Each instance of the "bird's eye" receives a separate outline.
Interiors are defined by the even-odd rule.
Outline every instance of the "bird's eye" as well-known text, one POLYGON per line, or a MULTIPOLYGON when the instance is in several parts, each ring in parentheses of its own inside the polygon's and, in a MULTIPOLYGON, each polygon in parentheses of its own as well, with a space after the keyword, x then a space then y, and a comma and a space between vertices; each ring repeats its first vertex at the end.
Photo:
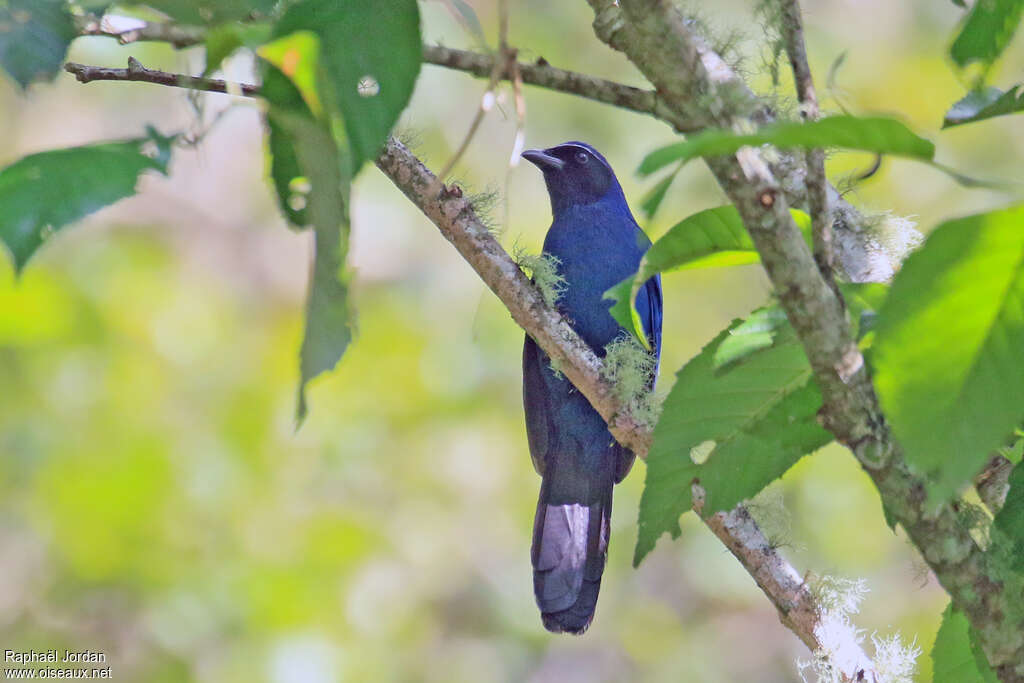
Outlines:
POLYGON ((578 163, 585 163, 588 161, 589 157, 586 152, 581 152, 576 153, 576 159, 578 163))

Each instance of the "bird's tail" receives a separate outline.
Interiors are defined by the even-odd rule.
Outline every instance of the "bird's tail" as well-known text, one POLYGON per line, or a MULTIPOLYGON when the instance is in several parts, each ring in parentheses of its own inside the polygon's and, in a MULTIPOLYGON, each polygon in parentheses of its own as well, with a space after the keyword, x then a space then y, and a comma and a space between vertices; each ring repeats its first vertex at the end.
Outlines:
POLYGON ((610 528, 613 480, 609 477, 585 498, 596 502, 569 502, 573 497, 553 496, 555 472, 547 471, 544 478, 536 513, 532 547, 535 595, 545 628, 552 632, 584 633, 593 619, 606 557, 610 528))

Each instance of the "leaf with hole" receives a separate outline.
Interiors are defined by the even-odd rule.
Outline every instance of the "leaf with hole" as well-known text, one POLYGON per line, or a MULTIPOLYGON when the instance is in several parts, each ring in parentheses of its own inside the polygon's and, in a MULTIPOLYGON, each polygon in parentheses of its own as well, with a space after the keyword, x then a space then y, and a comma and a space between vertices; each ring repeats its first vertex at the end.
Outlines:
MULTIPOLYGON (((291 226, 303 228, 309 225, 307 206, 310 187, 299 162, 291 134, 269 112, 264 118, 267 129, 267 142, 269 153, 269 172, 281 210, 291 226)), ((297 115, 314 118, 302 95, 292 81, 273 65, 263 60, 261 64, 264 96, 274 110, 293 112, 297 115)))
POLYGON ((319 58, 324 76, 318 80, 321 99, 329 111, 340 114, 351 153, 351 171, 354 176, 365 161, 374 159, 411 96, 420 68, 422 56, 419 12, 416 0, 351 0, 343 4, 333 0, 299 0, 290 5, 275 29, 275 37, 306 31, 318 36, 320 49, 319 58))
POLYGON ((738 133, 727 130, 709 130, 690 136, 687 140, 658 149, 646 156, 639 167, 639 174, 647 175, 675 162, 685 162, 698 157, 717 156, 733 154, 742 147, 770 144, 780 148, 839 148, 903 156, 931 162, 935 151, 934 144, 910 131, 903 123, 891 118, 837 115, 806 123, 781 122, 767 125, 752 133, 738 133))
POLYGON ((948 499, 982 467, 992 451, 1004 444, 1024 414, 1024 367, 1019 360, 1024 338, 1024 205, 950 221, 935 229, 923 247, 911 255, 897 275, 878 318, 872 358, 875 369, 875 384, 883 408, 909 464, 931 479, 930 493, 934 502, 948 499))
POLYGON ((300 355, 301 372, 297 403, 297 422, 301 425, 307 413, 306 386, 311 379, 334 368, 343 355, 353 336, 353 316, 348 298, 348 277, 345 268, 350 229, 348 210, 351 177, 346 174, 350 166, 327 124, 313 117, 296 89, 279 70, 267 63, 264 70, 269 87, 264 91, 269 103, 268 123, 276 133, 279 147, 275 151, 278 156, 272 173, 283 204, 287 203, 280 184, 288 175, 299 174, 308 184, 303 211, 295 216, 295 220, 304 220, 314 228, 314 258, 307 296, 305 332, 300 355))
POLYGON ((149 137, 126 141, 49 151, 27 156, 0 171, 0 239, 11 253, 16 270, 20 271, 43 243, 62 228, 100 209, 135 193, 138 177, 150 169, 166 174, 172 140, 151 130, 149 137))
POLYGON ((944 118, 942 129, 1006 115, 1024 112, 1024 92, 1021 85, 1015 85, 1009 90, 1004 92, 997 88, 991 87, 973 91, 953 105, 944 118))
POLYGON ((739 502, 754 496, 802 457, 829 442, 832 437, 815 422, 821 399, 802 347, 788 323, 778 327, 773 345, 752 352, 726 366, 715 369, 715 354, 741 323, 737 320, 680 370, 655 430, 640 507, 638 539, 633 562, 637 565, 666 531, 676 538, 680 532, 678 520, 692 505, 691 484, 697 479, 706 490, 705 515, 735 506, 739 502), (692 457, 699 452, 703 455, 710 448, 706 459, 692 457))
POLYGON ((63 63, 68 46, 77 33, 65 0, 8 0, 0 6, 0 64, 24 89, 33 81, 54 78, 63 63))

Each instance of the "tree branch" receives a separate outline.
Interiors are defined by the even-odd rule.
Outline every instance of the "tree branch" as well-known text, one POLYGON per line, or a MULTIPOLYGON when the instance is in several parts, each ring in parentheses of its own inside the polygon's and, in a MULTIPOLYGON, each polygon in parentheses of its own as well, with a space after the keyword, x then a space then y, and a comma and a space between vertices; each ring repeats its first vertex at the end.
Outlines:
MULTIPOLYGON (((561 316, 545 305, 542 296, 480 220, 458 186, 447 187, 398 141, 389 138, 376 164, 401 191, 433 222, 510 311, 514 320, 533 338, 604 418, 616 439, 645 460, 651 441, 650 429, 630 416, 615 398, 614 388, 601 376, 602 362, 561 316)), ((780 620, 814 652, 844 652, 843 681, 853 681, 873 671, 873 663, 861 649, 852 635, 837 629, 797 571, 774 548, 744 506, 706 518, 700 515, 705 495, 699 485, 694 485, 694 509, 702 520, 740 562, 779 612, 780 620)), ((139 81, 168 86, 223 92, 223 82, 145 69, 132 58, 129 69, 112 69, 69 63, 64 67, 85 84, 94 80, 139 81)), ((245 86, 246 94, 259 95, 258 86, 245 86)))
MULTIPOLYGON (((807 174, 806 179, 808 203, 812 220, 813 254, 818 267, 826 281, 833 286, 832 231, 832 220, 828 194, 828 185, 824 164, 824 150, 819 147, 806 151, 807 174)), ((819 107, 806 52, 799 0, 780 0, 780 27, 793 72, 802 120, 813 121, 819 119, 819 107)))
MULTIPOLYGON (((513 318, 538 344, 608 422, 615 437, 645 459, 651 439, 649 429, 623 413, 614 396, 614 388, 601 374, 601 361, 560 315, 546 306, 539 292, 476 215, 470 203, 457 186, 443 188, 439 195, 428 192, 438 180, 401 142, 390 138, 377 161, 377 166, 439 229, 508 309, 513 318)), ((738 559, 779 611, 781 621, 815 652, 834 646, 828 639, 836 636, 824 628, 823 611, 797 571, 779 555, 742 505, 733 510, 702 519, 738 559)), ((871 671, 871 660, 854 644, 855 656, 851 658, 848 680, 857 680, 857 672, 871 671)), ((700 512, 704 495, 698 485, 695 497, 695 511, 700 512)))
MULTIPOLYGON (((963 610, 978 633, 986 655, 1004 681, 1024 681, 1024 615, 1020 605, 1024 588, 1002 559, 980 550, 950 504, 935 510, 926 505, 926 482, 909 471, 881 413, 863 358, 854 341, 843 304, 823 278, 787 210, 787 200, 768 163, 754 150, 747 148, 735 156, 707 160, 719 183, 739 210, 787 315, 803 344, 823 396, 822 423, 854 453, 873 480, 889 513, 901 523, 959 609, 963 610)), ((668 0, 588 0, 595 13, 595 33, 612 47, 625 53, 656 87, 667 105, 691 120, 729 129, 754 115, 758 108, 747 99, 737 77, 709 71, 701 57, 702 43, 668 0)))
MULTIPOLYGON (((706 127, 701 118, 680 114, 679 107, 668 107, 661 93, 553 67, 542 58, 533 63, 515 62, 501 72, 501 80, 511 80, 518 71, 523 83, 571 94, 651 116, 663 121, 681 133, 691 133, 706 127)), ((833 187, 827 186, 827 202, 833 209, 834 265, 845 278, 854 282, 887 281, 895 272, 894 263, 900 262, 914 240, 896 240, 909 246, 879 246, 891 240, 876 235, 878 221, 869 218, 843 199, 833 187)), ((148 40, 169 42, 177 47, 196 45, 205 39, 203 28, 134 21, 130 30, 111 25, 113 17, 107 14, 101 22, 94 17, 79 21, 81 35, 102 35, 117 38, 122 44, 148 40)), ((774 117, 769 107, 762 105, 737 75, 703 40, 695 36, 694 48, 710 78, 733 92, 734 100, 748 102, 753 109, 752 118, 757 123, 767 123, 774 117)), ((492 55, 435 46, 424 46, 424 62, 468 73, 488 79, 498 58, 492 55)), ((813 215, 813 198, 809 197, 806 184, 809 171, 803 159, 795 155, 785 155, 774 166, 779 188, 795 206, 807 206, 813 215)), ((702 98, 699 90, 688 94, 676 93, 676 97, 702 98)))
POLYGON ((69 62, 64 65, 64 69, 75 76, 79 82, 86 83, 97 81, 133 81, 212 92, 253 97, 259 95, 261 91, 260 87, 255 85, 230 83, 222 80, 196 77, 148 69, 133 57, 129 57, 128 68, 124 69, 84 65, 79 63, 69 62))
POLYGON ((116 38, 122 45, 137 42, 166 42, 179 49, 201 44, 205 39, 206 30, 202 27, 194 26, 184 26, 172 23, 148 22, 108 14, 100 19, 91 13, 75 19, 79 34, 85 36, 100 36, 116 38))

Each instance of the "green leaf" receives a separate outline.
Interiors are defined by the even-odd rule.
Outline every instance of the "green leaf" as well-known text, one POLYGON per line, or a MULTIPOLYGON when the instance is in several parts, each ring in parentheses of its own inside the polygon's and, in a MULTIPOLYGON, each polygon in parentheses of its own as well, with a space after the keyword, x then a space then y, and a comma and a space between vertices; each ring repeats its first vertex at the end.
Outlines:
POLYGON ((1024 3, 1020 0, 978 0, 973 6, 965 21, 961 31, 951 46, 950 53, 955 63, 961 67, 977 61, 989 66, 1000 56, 1012 38, 1021 19, 1024 3))
POLYGON ((1015 571, 1024 572, 1024 464, 1018 461, 1011 472, 1009 479, 1009 488, 1005 502, 994 520, 994 526, 1001 534, 1003 538, 994 541, 1004 546, 1011 557, 1010 564, 1015 571))
POLYGON ((342 4, 335 0, 300 0, 290 5, 275 29, 275 36, 284 36, 297 31, 310 31, 320 39, 320 62, 327 76, 321 83, 321 98, 341 115, 351 151, 352 174, 356 173, 364 162, 374 158, 409 100, 420 69, 422 54, 419 13, 416 0, 350 0, 342 4))
POLYGON ((873 354, 876 390, 908 463, 934 480, 930 488, 933 502, 950 498, 984 463, 992 451, 1004 444, 1024 413, 1024 365, 1019 361, 1024 335, 1024 205, 947 222, 933 232, 922 249, 912 254, 896 277, 879 316, 873 354))
POLYGON ((959 683, 998 683, 998 678, 990 667, 977 644, 969 623, 965 615, 950 604, 946 610, 932 650, 934 681, 955 681, 959 683))
POLYGON ((714 353, 714 369, 717 370, 731 363, 742 359, 758 350, 772 346, 778 331, 787 321, 785 312, 777 304, 757 310, 739 325, 729 330, 729 334, 723 340, 714 353))
POLYGON ((44 79, 52 80, 61 67, 69 44, 77 34, 65 0, 6 0, 0 7, 0 65, 25 89, 32 81, 44 79))
POLYGON ((151 131, 150 137, 126 141, 50 151, 27 156, 0 171, 0 239, 11 253, 16 271, 20 271, 43 242, 65 226, 123 198, 134 195, 138 176, 146 170, 155 170, 166 174, 172 140, 151 131))
MULTIPOLYGON (((636 274, 607 291, 603 297, 615 301, 609 311, 618 323, 641 339, 645 338, 635 310, 635 300, 643 284, 655 274, 673 270, 750 264, 760 262, 759 255, 735 207, 729 205, 702 211, 688 217, 675 225, 663 236, 655 242, 645 255, 636 274)), ((801 211, 791 210, 794 219, 810 245, 811 234, 810 217, 801 211)))
POLYGON ((679 171, 678 168, 658 182, 644 197, 641 201, 641 209, 648 218, 652 218, 655 214, 666 196, 668 190, 679 171))
MULTIPOLYGON (((269 152, 270 176, 275 189, 281 211, 292 226, 305 227, 309 225, 310 219, 307 210, 309 183, 300 164, 291 136, 278 122, 274 116, 266 115, 265 120, 268 134, 267 141, 269 152)), ((263 95, 275 109, 293 112, 311 119, 314 118, 302 95, 290 79, 271 63, 262 62, 263 95)))
POLYGON ((972 91, 952 106, 943 121, 942 129, 1005 115, 1024 112, 1024 90, 1018 91, 1023 86, 1017 85, 1004 93, 999 88, 991 87, 972 91))
POLYGON ((244 23, 232 22, 213 27, 206 35, 205 43, 206 55, 206 66, 203 75, 208 75, 220 68, 222 62, 237 50, 243 47, 256 48, 264 44, 269 40, 272 28, 269 23, 244 23))
POLYGON ((690 137, 684 141, 661 148, 647 155, 639 167, 639 174, 648 175, 676 161, 685 162, 697 157, 726 155, 734 153, 742 147, 770 144, 780 148, 840 148, 904 156, 927 161, 932 160, 935 150, 933 143, 912 133, 903 123, 890 118, 837 115, 806 123, 785 122, 767 125, 753 133, 742 134, 727 130, 709 130, 690 137))
POLYGON ((720 347, 740 324, 737 320, 677 373, 677 380, 666 401, 654 435, 640 507, 638 540, 634 557, 635 566, 652 549, 661 533, 679 536, 678 518, 692 507, 691 483, 698 479, 707 492, 704 514, 709 515, 756 495, 763 487, 783 474, 797 459, 831 441, 831 436, 817 425, 815 415, 821 404, 820 394, 811 380, 811 371, 803 349, 789 325, 779 327, 775 343, 717 371, 713 360, 720 347), (694 458, 711 448, 710 455, 699 465, 694 458))
POLYGON ((284 75, 267 64, 265 70, 270 86, 264 93, 270 105, 268 113, 269 124, 277 131, 279 144, 292 155, 289 160, 309 185, 303 217, 312 225, 315 238, 315 256, 307 298, 305 331, 300 357, 301 372, 297 404, 297 421, 300 426, 307 413, 305 387, 311 379, 335 367, 352 339, 352 319, 348 299, 348 279, 345 268, 350 228, 348 212, 348 194, 351 178, 347 173, 350 165, 326 124, 312 116, 294 86, 289 88, 284 75))
POLYGON ((999 448, 999 453, 1013 464, 1017 464, 1024 460, 1024 432, 1018 428, 1015 432, 1013 441, 1010 445, 999 448))
POLYGON ((144 4, 166 14, 177 22, 203 26, 230 21, 252 19, 267 18, 271 16, 278 0, 146 0, 142 3, 130 3, 134 4, 144 4))

